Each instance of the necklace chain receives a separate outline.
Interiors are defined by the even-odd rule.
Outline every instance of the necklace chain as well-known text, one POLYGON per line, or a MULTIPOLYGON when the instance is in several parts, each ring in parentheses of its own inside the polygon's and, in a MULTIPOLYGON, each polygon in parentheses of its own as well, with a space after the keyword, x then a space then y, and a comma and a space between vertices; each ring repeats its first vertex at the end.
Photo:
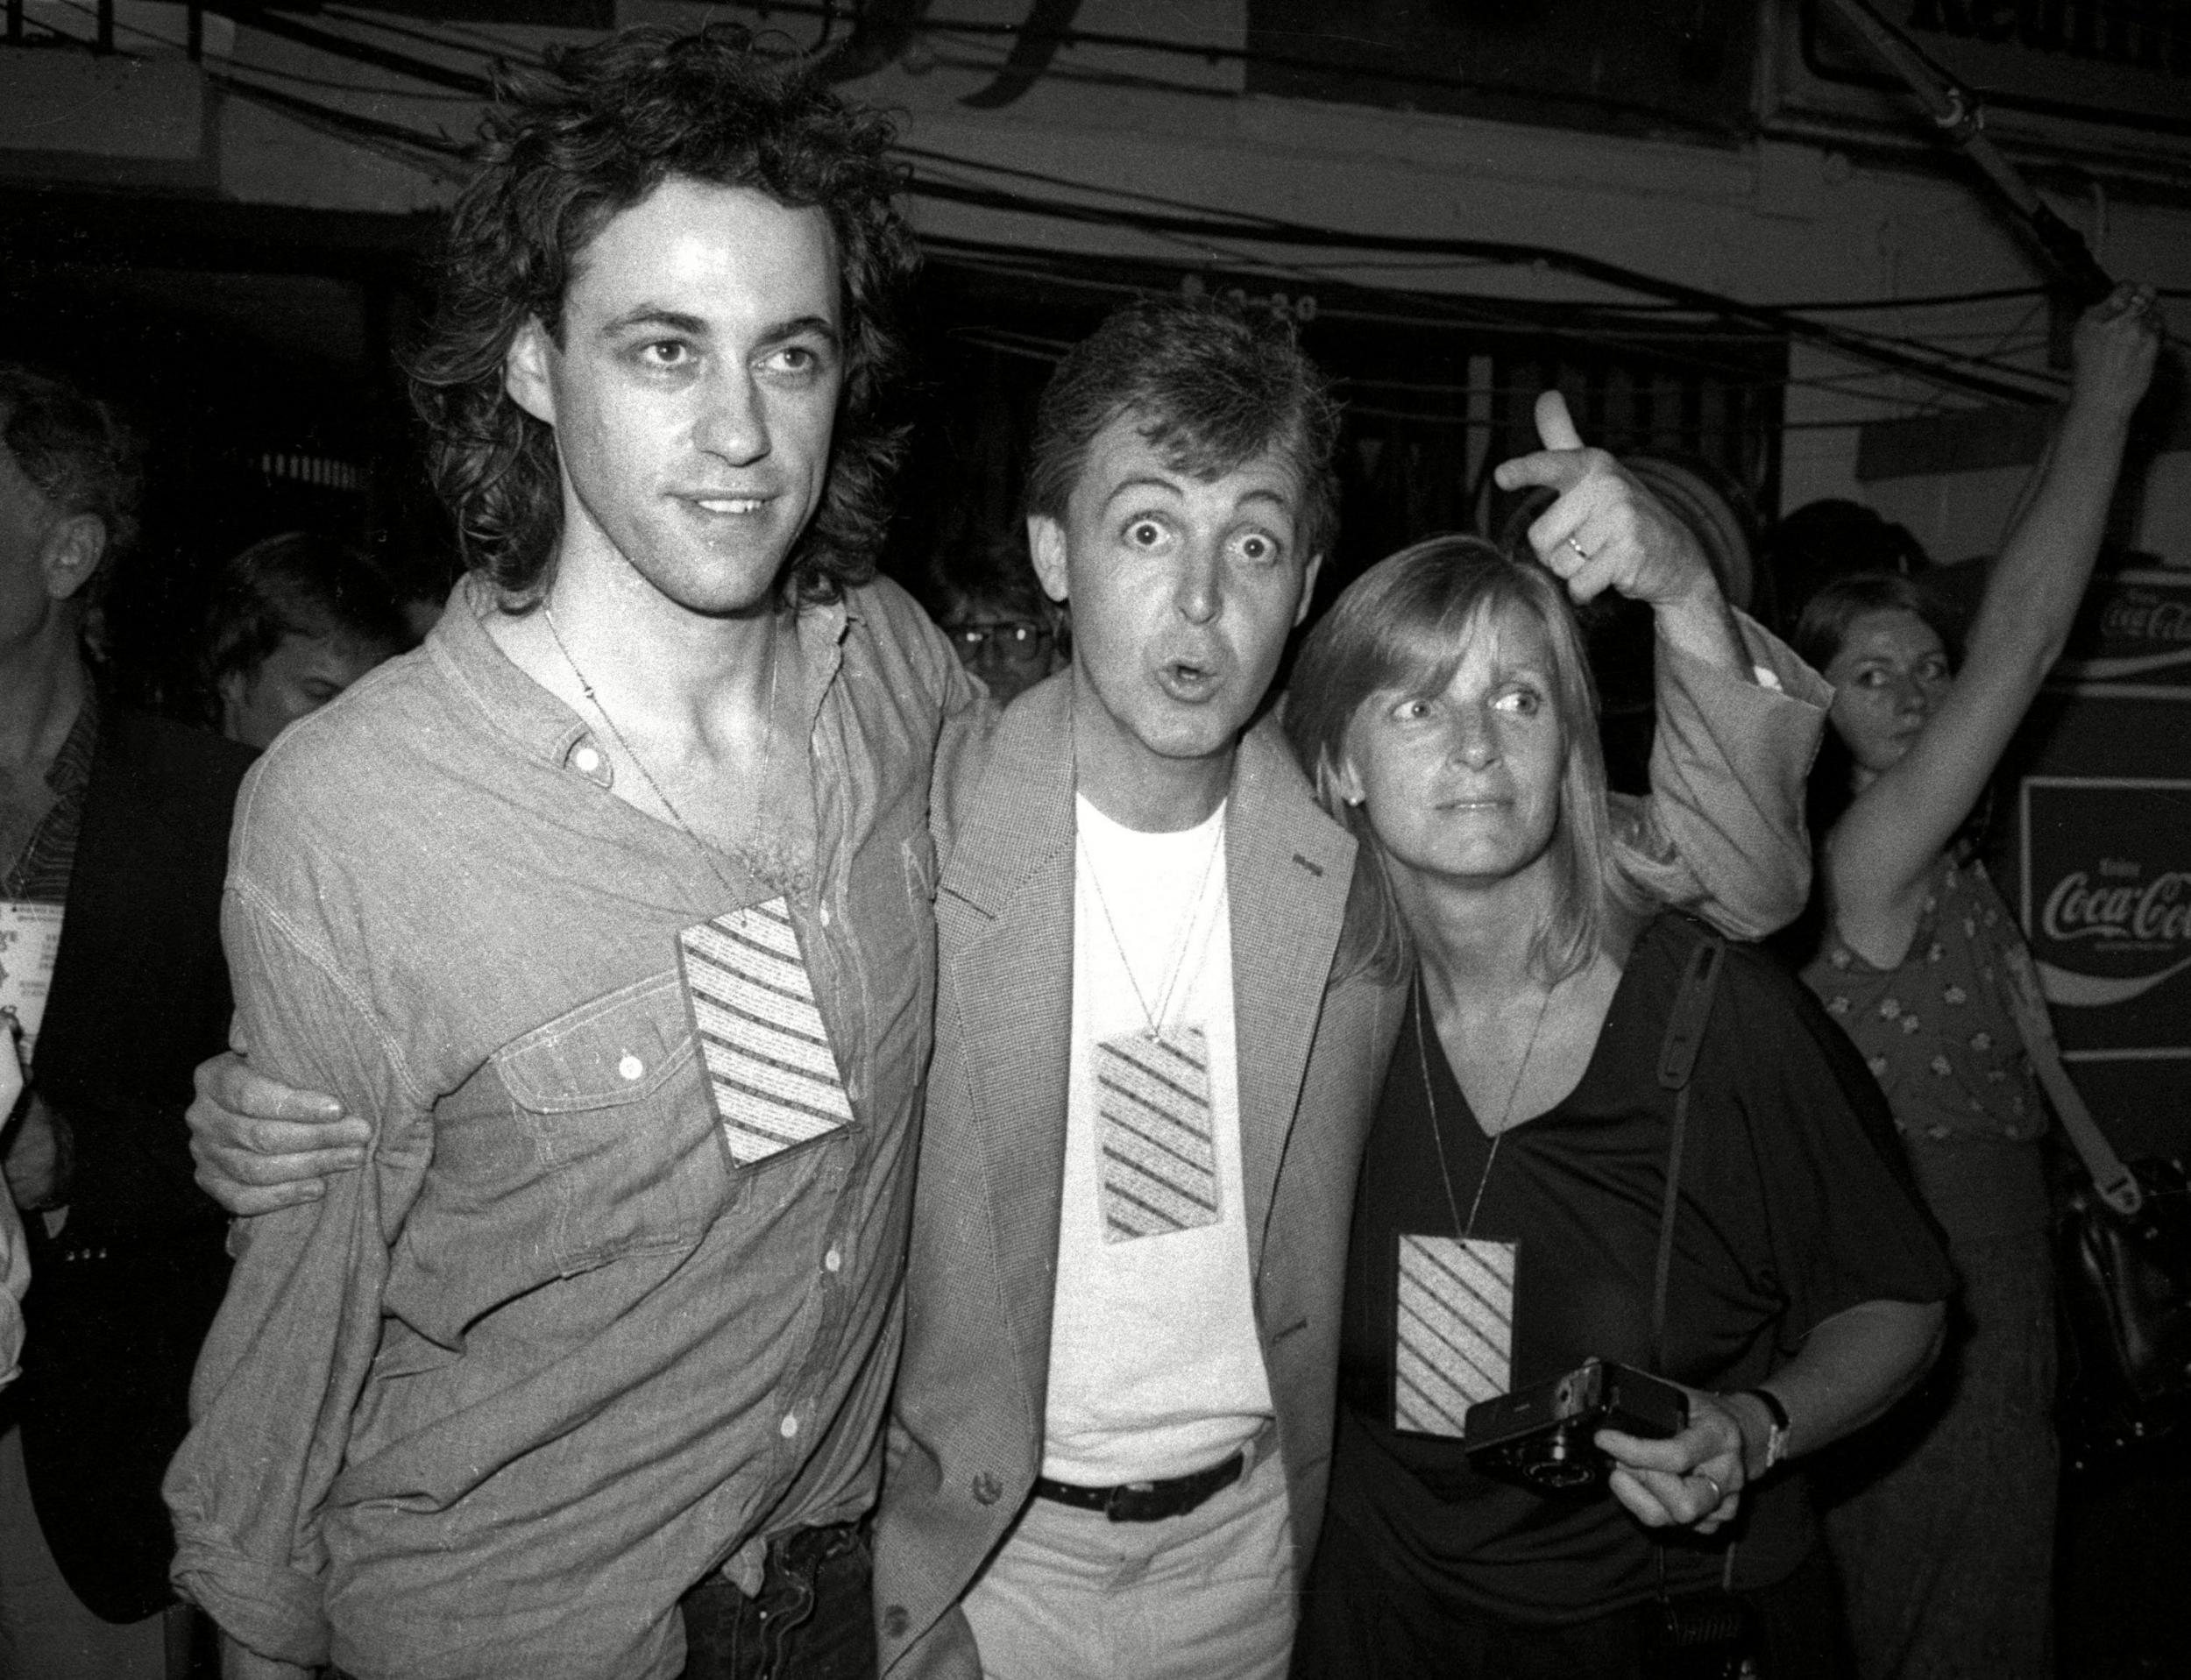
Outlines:
POLYGON ((1229 816, 1220 815, 1217 829, 1176 946, 1170 960, 1156 1009, 1152 1011, 1134 973, 1132 965, 1109 906, 1094 858, 1082 841, 1079 847, 1096 898, 1130 986, 1146 1021, 1151 1037, 1160 1038, 1162 1024, 1185 968, 1195 926, 1199 923, 1216 858, 1223 849, 1229 816))
MULTIPOLYGON (((584 694, 679 831, 699 854, 722 888, 734 898, 741 890, 722 873, 714 849, 700 839, 621 730, 578 664, 561 631, 551 606, 542 602, 543 616, 559 652, 584 694)), ((779 666, 774 625, 771 621, 767 709, 758 777, 762 792, 765 793, 774 748, 779 666)), ((757 861, 758 848, 738 848, 750 868, 757 861)), ((760 802, 756 799, 755 830, 760 802)))
POLYGON ((1525 1078, 1557 982, 1545 991, 1542 998, 1520 1064, 1508 1089, 1465 1222, 1461 1219, 1444 1145, 1436 1096, 1428 1066, 1426 1022, 1422 1003, 1425 984, 1418 975, 1411 1002, 1414 1010, 1420 1072, 1446 1197, 1457 1236, 1465 1242, 1472 1230, 1500 1145, 1510 1125, 1520 1087, 1525 1078))

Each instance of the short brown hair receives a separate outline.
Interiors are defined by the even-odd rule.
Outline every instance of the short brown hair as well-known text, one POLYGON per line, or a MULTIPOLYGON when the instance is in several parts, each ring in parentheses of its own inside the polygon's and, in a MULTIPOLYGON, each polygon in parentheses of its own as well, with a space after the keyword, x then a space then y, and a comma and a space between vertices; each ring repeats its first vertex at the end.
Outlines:
POLYGON ((1025 493, 1029 512, 1062 521, 1094 437, 1119 416, 1131 414, 1140 420, 1142 435, 1172 468, 1201 478, 1220 478, 1270 450, 1294 464, 1303 488, 1296 544, 1305 561, 1327 552, 1337 528, 1337 482, 1332 463, 1338 432, 1338 412, 1322 373, 1300 348, 1290 327, 1273 315, 1216 299, 1177 295, 1138 300, 1118 309, 1060 362, 1039 400, 1025 493))

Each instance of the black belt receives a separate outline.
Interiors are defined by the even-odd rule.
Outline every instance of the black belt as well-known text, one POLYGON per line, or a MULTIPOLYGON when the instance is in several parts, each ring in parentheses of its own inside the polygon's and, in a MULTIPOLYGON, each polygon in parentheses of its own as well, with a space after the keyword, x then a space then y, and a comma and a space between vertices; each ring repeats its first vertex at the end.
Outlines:
POLYGON ((1103 1487, 1081 1486, 1039 1477, 1032 1486, 1035 1496, 1074 1507, 1103 1512, 1111 1522, 1156 1521, 1190 1513, 1218 1492, 1239 1479, 1244 1468, 1244 1454, 1237 1452, 1214 1466, 1181 1477, 1103 1487))

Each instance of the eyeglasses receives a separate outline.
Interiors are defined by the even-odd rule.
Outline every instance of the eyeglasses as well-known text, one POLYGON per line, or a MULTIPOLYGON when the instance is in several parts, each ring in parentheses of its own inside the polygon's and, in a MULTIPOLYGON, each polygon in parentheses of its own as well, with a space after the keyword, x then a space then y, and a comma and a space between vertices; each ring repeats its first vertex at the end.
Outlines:
POLYGON ((1053 633, 1045 627, 1021 620, 973 621, 952 627, 946 632, 964 663, 972 663, 986 656, 1013 664, 1033 664, 1046 656, 1053 639, 1053 633))

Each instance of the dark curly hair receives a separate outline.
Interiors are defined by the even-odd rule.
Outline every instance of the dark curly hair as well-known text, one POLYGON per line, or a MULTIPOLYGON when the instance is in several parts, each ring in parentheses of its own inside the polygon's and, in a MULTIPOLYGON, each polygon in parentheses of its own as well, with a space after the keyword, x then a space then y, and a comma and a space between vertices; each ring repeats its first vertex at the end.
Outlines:
POLYGON ((900 183, 889 123, 837 98, 805 63, 762 53, 744 29, 718 25, 691 35, 653 26, 630 29, 596 45, 550 53, 545 70, 499 72, 497 108, 483 127, 483 168, 457 201, 448 233, 440 308, 429 337, 409 359, 414 401, 430 430, 429 466, 436 488, 453 511, 465 560, 519 603, 537 598, 561 529, 561 486, 552 429, 520 408, 503 389, 503 362, 516 331, 536 317, 560 344, 564 301, 577 256, 603 225, 673 177, 758 190, 787 207, 822 209, 836 237, 846 308, 845 370, 830 471, 822 502, 796 544, 779 587, 793 601, 833 599, 843 585, 869 578, 888 515, 886 492, 904 435, 877 415, 878 401, 904 357, 894 319, 897 297, 918 265, 918 248, 890 199, 900 183))
POLYGON ((117 558, 136 542, 144 475, 138 441, 110 406, 60 381, 16 363, 0 363, 0 442, 22 473, 49 504, 68 515, 89 514, 100 519, 107 537, 98 567, 77 598, 88 603, 96 599, 117 558))
POLYGON ((1277 450, 1295 465, 1302 487, 1296 543, 1305 560, 1327 552, 1337 528, 1337 480, 1332 464, 1338 432, 1338 410, 1322 372, 1299 347, 1289 325, 1270 315, 1217 299, 1180 295, 1140 299, 1117 310, 1061 361, 1039 400, 1026 487, 1027 511, 1061 521, 1095 436, 1120 415, 1132 414, 1144 422, 1142 434, 1174 470, 1209 478, 1222 477, 1269 450, 1277 450))

